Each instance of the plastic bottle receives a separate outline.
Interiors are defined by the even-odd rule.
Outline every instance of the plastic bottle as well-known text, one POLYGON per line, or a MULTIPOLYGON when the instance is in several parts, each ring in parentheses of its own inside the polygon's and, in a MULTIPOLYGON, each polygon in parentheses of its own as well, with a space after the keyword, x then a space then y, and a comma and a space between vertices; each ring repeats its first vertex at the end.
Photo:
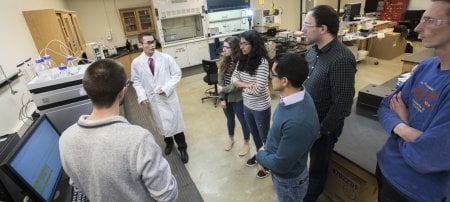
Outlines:
POLYGON ((75 62, 73 56, 68 56, 67 59, 67 67, 69 74, 70 75, 74 75, 78 73, 79 71, 78 67, 75 62))
POLYGON ((35 71, 38 76, 39 76, 40 72, 45 71, 47 69, 45 65, 44 66, 44 62, 43 58, 38 58, 35 60, 34 69, 35 71))
POLYGON ((40 80, 46 80, 50 78, 46 78, 49 76, 47 71, 47 67, 44 62, 44 59, 42 58, 37 58, 35 61, 35 66, 34 68, 36 73, 40 80))
POLYGON ((66 65, 61 63, 62 64, 58 67, 60 74, 59 73, 59 78, 62 78, 68 76, 68 72, 67 67, 66 65))
POLYGON ((43 58, 44 58, 44 62, 49 69, 56 67, 57 67, 56 63, 53 61, 50 55, 44 55, 43 58))

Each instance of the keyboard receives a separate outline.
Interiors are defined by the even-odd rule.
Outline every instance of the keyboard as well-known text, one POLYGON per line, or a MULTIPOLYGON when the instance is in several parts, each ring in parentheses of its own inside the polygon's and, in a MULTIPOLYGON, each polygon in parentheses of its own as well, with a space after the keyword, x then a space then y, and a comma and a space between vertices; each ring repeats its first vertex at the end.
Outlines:
POLYGON ((76 191, 74 187, 72 187, 72 202, 89 202, 89 200, 86 196, 85 194, 80 191, 76 191))

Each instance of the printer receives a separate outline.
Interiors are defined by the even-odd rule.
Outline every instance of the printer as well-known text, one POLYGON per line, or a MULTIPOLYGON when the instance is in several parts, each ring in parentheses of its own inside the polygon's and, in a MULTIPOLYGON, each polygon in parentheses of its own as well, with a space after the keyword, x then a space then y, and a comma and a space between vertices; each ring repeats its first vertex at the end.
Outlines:
POLYGON ((46 114, 57 130, 61 133, 67 128, 77 122, 80 115, 86 114, 90 114, 92 110, 92 105, 82 85, 82 79, 89 64, 78 65, 79 71, 75 74, 53 79, 48 79, 36 77, 27 84, 28 89, 32 96, 34 102, 40 115, 46 114))

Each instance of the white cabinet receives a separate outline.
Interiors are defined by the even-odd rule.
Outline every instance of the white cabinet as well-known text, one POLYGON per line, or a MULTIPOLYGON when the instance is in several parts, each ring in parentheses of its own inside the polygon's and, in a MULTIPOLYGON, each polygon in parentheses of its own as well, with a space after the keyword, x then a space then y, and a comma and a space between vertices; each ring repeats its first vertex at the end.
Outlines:
POLYGON ((180 67, 183 68, 189 66, 189 63, 187 53, 187 49, 185 44, 183 44, 181 45, 166 47, 162 48, 162 52, 166 53, 172 56, 180 67))
POLYGON ((162 48, 162 52, 166 53, 172 56, 180 67, 183 68, 201 64, 202 63, 202 59, 210 59, 209 52, 208 44, 207 40, 203 40, 201 41, 189 42, 189 43, 171 46, 169 47, 164 47, 162 48))

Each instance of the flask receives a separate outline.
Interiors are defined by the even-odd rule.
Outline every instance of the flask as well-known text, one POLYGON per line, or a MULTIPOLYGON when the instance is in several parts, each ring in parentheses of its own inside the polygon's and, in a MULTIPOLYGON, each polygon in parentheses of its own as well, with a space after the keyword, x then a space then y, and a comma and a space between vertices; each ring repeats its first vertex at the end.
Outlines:
POLYGON ((46 65, 48 69, 49 69, 53 68, 57 66, 56 64, 52 59, 50 55, 45 55, 43 56, 44 62, 46 65))
POLYGON ((77 74, 79 70, 77 65, 76 64, 74 60, 74 57, 72 56, 68 56, 67 59, 67 68, 69 73, 67 74, 72 75, 73 75, 77 74))

